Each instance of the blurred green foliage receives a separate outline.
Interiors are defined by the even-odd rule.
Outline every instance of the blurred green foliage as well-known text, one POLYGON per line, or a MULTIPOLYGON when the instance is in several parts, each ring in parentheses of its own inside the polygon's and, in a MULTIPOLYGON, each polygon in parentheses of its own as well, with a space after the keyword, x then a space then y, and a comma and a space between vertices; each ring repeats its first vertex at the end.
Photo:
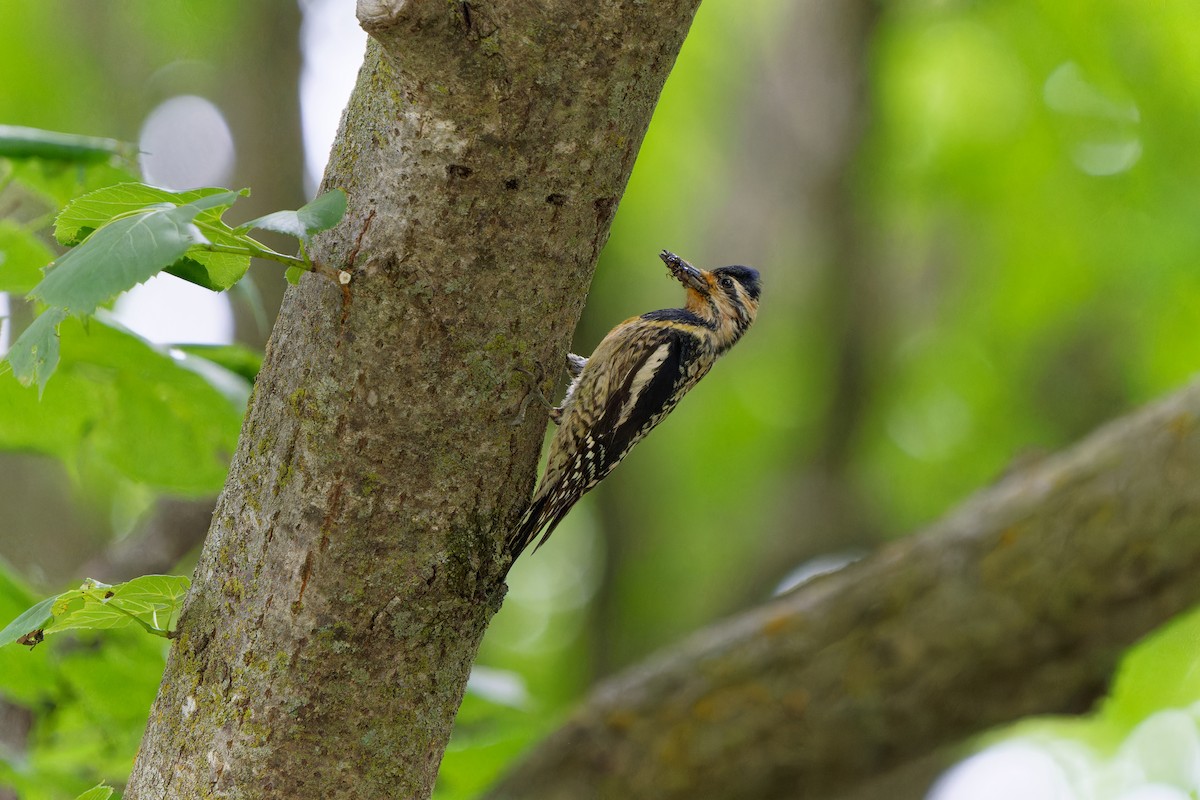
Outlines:
POLYGON ((1200 128, 1194 109, 1197 8, 1175 1, 1147 7, 1121 2, 912 5, 882 26, 876 47, 875 92, 880 120, 858 175, 892 255, 897 303, 894 379, 878 406, 860 474, 903 525, 927 518, 996 471, 1021 448, 1057 448, 1103 420, 1184 382, 1197 366, 1194 333, 1200 310, 1200 273, 1195 266, 1198 155, 1195 146, 1200 128))
POLYGON ((930 794, 930 800, 969 800, 989 791, 991 796, 1076 798, 1092 800, 1132 800, 1136 798, 1194 798, 1200 790, 1200 679, 1197 669, 1197 644, 1200 640, 1200 609, 1179 616, 1129 651, 1119 667, 1108 698, 1093 713, 1077 718, 1037 718, 1024 721, 985 737, 986 748, 948 772, 930 794))
MULTIPOLYGON (((165 663, 167 642, 130 629, 84 636, 49 647, 42 645, 31 650, 16 646, 0 647, 0 698, 28 712, 30 725, 24 750, 10 750, 14 743, 6 740, 0 747, 0 785, 14 788, 22 800, 56 800, 73 797, 102 779, 122 780, 130 770, 165 663)), ((0 562, 0 618, 8 622, 41 598, 11 576, 10 571, 0 562)), ((13 732, 21 730, 20 714, 9 711, 4 717, 13 732)))
MULTIPOLYGON (((1126 0, 851 3, 872 21, 851 62, 861 75, 805 69, 795 50, 811 18, 782 0, 705 0, 659 106, 599 266, 575 348, 587 353, 610 327, 630 315, 680 302, 655 255, 664 246, 699 264, 749 263, 764 272, 764 302, 757 327, 610 479, 581 503, 546 547, 515 565, 508 598, 487 636, 479 660, 519 689, 470 691, 442 770, 439 798, 471 797, 522 750, 554 727, 592 682, 725 613, 768 596, 786 569, 823 550, 863 546, 919 527, 1023 457, 1063 446, 1105 421, 1185 382, 1198 367, 1200 140, 1200 6, 1180 0, 1141 4, 1126 0), (861 131, 830 185, 811 190, 815 148, 804 131, 834 125, 782 89, 796 83, 842 94, 861 131), (839 280, 852 281, 850 302, 835 293, 839 280), (853 508, 853 515, 827 516, 836 501, 853 508)), ((172 91, 223 81, 221 47, 239 12, 237 3, 132 2, 120 13, 79 1, 68 16, 15 0, 0 0, 0 74, 14 77, 0 96, 0 121, 131 140, 146 111, 172 91), (121 47, 49 46, 108 38, 121 47)), ((0 651, 0 694, 39 713, 28 754, 6 760, 9 778, 34 797, 68 797, 101 779, 122 779, 162 667, 160 642, 105 639, 71 650, 0 651), (120 714, 55 665, 68 658, 97 660, 79 674, 123 669, 120 714), (61 731, 86 729, 103 737, 68 737, 61 731)), ((1183 621, 1162 645, 1133 651, 1113 697, 1093 719, 1039 724, 1037 735, 1113 752, 1154 712, 1195 702, 1193 622, 1183 621)), ((197 491, 195 465, 168 465, 178 478, 149 480, 160 490, 197 491)), ((40 176, 57 206, 76 193, 77 174, 40 176)), ((129 468, 157 464, 130 440, 129 468)), ((59 442, 53 418, 26 433, 59 442)), ((39 252, 2 221, 0 239, 39 252)), ((76 475, 99 475, 89 448, 76 475)), ((204 462, 204 486, 219 483, 220 468, 204 462)), ((236 414, 221 412, 228 439, 236 435, 236 414)), ((31 278, 24 266, 10 278, 20 290, 31 278)), ((145 492, 145 477, 124 475, 145 492)))

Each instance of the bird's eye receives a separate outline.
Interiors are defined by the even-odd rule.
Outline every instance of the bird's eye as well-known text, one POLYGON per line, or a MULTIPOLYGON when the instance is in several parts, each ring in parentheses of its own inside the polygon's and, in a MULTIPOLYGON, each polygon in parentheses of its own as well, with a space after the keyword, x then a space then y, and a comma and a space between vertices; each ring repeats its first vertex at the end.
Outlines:
POLYGON ((727 289, 732 288, 734 283, 732 279, 728 277, 723 277, 719 282, 721 287, 727 289))

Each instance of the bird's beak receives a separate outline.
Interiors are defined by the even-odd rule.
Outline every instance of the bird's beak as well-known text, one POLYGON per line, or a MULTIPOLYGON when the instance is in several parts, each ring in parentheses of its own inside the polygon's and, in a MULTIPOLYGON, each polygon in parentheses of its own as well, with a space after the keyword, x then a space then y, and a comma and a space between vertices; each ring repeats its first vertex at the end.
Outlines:
POLYGON ((680 281, 684 286, 706 295, 709 291, 709 285, 701 271, 670 251, 664 250, 659 254, 661 258, 676 279, 680 281))

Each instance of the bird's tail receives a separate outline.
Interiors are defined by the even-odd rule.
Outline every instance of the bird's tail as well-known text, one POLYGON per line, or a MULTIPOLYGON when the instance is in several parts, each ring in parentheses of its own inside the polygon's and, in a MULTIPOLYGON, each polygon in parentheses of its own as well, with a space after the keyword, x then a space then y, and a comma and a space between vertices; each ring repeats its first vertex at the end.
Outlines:
POLYGON ((511 555, 514 562, 535 537, 544 524, 543 516, 548 500, 548 496, 535 497, 508 539, 507 548, 511 555))
POLYGON ((534 550, 543 545, 574 503, 565 501, 559 492, 548 492, 535 497, 508 540, 508 549, 514 561, 541 532, 541 537, 534 550))

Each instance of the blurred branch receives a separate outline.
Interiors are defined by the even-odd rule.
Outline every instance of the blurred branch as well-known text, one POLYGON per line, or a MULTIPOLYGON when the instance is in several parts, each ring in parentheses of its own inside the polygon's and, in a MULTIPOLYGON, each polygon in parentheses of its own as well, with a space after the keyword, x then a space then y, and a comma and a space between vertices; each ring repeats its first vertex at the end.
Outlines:
POLYGON ((152 511, 132 534, 114 543, 104 551, 86 562, 80 571, 81 575, 112 583, 123 581, 140 575, 165 573, 175 567, 186 554, 201 544, 210 524, 216 498, 188 499, 165 497, 158 501, 152 511))
POLYGON ((736 798, 919 796, 926 784, 907 773, 935 774, 930 756, 981 731, 1032 714, 1082 712, 1100 696, 1121 652, 1165 620, 1200 601, 1200 382, 1102 429, 1064 453, 1047 458, 979 493, 921 535, 899 541, 868 559, 700 633, 683 644, 600 686, 576 714, 487 796, 494 798, 736 798), (904 793, 880 790, 897 774, 904 793))
MULTIPOLYGON (((295 208, 308 200, 303 184, 304 160, 300 118, 300 96, 296 86, 301 70, 301 5, 295 3, 248 5, 240 16, 242 30, 254 46, 229 49, 230 70, 242 78, 221 84, 218 103, 226 112, 235 140, 239 146, 235 184, 254 187, 244 210, 248 218, 281 208, 295 208)), ((264 329, 257 304, 271 323, 275 320, 287 282, 277 265, 256 261, 251 266, 252 289, 244 286, 232 296, 237 340, 261 350, 265 345, 270 323, 264 329), (257 290, 257 297, 247 293, 257 290)), ((281 235, 263 231, 260 241, 283 252, 294 252, 294 244, 281 235)))
POLYGON ((815 333, 828 360, 815 390, 824 399, 812 440, 799 442, 793 453, 791 475, 774 508, 773 519, 760 536, 760 547, 742 582, 741 601, 745 606, 761 601, 765 591, 801 563, 822 553, 873 546, 879 538, 873 505, 860 496, 851 464, 863 421, 875 400, 883 354, 894 342, 887 329, 894 314, 895 296, 882 288, 888 272, 878 254, 872 251, 870 223, 861 212, 862 187, 857 186, 855 169, 870 115, 870 48, 881 9, 871 0, 846 0, 836 3, 797 3, 789 6, 785 19, 791 46, 773 50, 749 107, 739 168, 734 170, 729 207, 723 210, 712 234, 742 253, 766 246, 776 251, 794 235, 797 260, 812 272, 805 292, 806 316, 817 321, 812 329, 797 325, 795 332, 805 343, 800 352, 811 351, 815 333), (790 521, 799 518, 807 521, 800 532, 790 521))
MULTIPOLYGON (((30 733, 33 727, 33 712, 17 704, 0 698, 0 751, 9 759, 24 759, 28 754, 30 733)), ((19 800, 16 790, 8 786, 0 786, 0 800, 19 800)))

